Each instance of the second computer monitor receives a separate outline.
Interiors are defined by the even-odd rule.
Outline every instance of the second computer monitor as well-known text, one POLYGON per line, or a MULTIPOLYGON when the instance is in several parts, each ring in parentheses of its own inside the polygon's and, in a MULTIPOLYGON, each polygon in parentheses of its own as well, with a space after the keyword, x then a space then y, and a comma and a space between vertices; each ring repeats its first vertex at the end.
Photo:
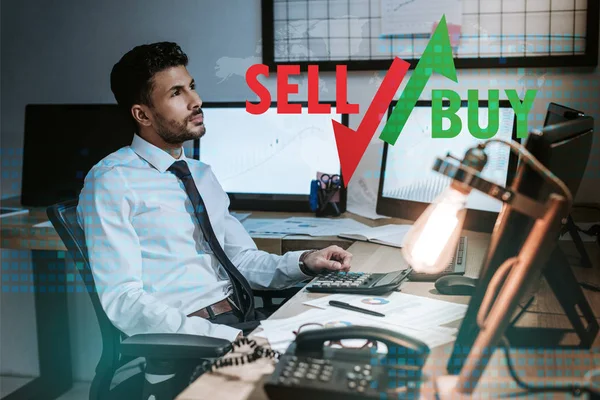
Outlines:
POLYGON ((582 112, 550 101, 547 111, 544 123, 544 126, 547 126, 563 122, 577 118, 586 115, 582 112))
MULTIPOLYGON (((576 135, 572 138, 565 139, 565 143, 557 143, 552 146, 552 152, 560 154, 552 158, 554 165, 547 166, 567 185, 574 198, 577 194, 578 190, 587 165, 592 146, 593 134, 576 135), (561 150, 569 147, 568 151, 561 150)), ((561 124, 578 118, 582 118, 586 115, 581 111, 570 108, 563 105, 551 102, 548 106, 547 112, 544 123, 544 127, 561 124)), ((551 136, 555 133, 548 133, 547 136, 551 136)), ((545 155, 549 157, 550 153, 545 155)))
MULTIPOLYGON (((202 104, 205 119, 206 133, 200 140, 200 161, 210 165, 219 182, 230 197, 231 209, 246 210, 310 212, 309 199, 311 180, 317 179, 317 172, 342 175, 333 128, 332 119, 348 126, 348 115, 338 113, 334 103, 327 103, 332 107, 329 114, 308 114, 307 103, 292 103, 301 105, 301 114, 279 114, 275 102, 264 114, 254 115, 247 112, 245 102, 212 102, 202 104)), ((340 200, 341 211, 345 211, 346 193, 342 185, 340 200)))
MULTIPOLYGON (((462 122, 461 132, 456 137, 446 139, 432 138, 432 101, 418 101, 395 144, 391 146, 385 143, 383 153, 377 204, 377 213, 389 216, 415 221, 422 213, 450 183, 450 179, 432 170, 436 157, 442 157, 448 152, 457 157, 462 158, 466 150, 482 141, 472 136, 468 130, 467 101, 463 102, 457 113, 462 122)), ((500 201, 473 191, 470 196, 467 204, 468 210, 464 228, 479 231, 491 232, 502 205, 500 201)), ((517 158, 511 154, 509 147, 498 145, 489 145, 488 161, 482 176, 503 186, 511 183, 516 170, 517 158)), ((494 137, 508 140, 517 140, 516 135, 515 113, 508 101, 501 100, 499 106, 499 129, 494 137)), ((483 100, 479 102, 479 127, 486 128, 488 124, 488 102, 483 100)), ((442 128, 448 129, 450 121, 444 117, 442 128)), ((391 114, 396 102, 392 102, 388 111, 388 119, 391 114)))

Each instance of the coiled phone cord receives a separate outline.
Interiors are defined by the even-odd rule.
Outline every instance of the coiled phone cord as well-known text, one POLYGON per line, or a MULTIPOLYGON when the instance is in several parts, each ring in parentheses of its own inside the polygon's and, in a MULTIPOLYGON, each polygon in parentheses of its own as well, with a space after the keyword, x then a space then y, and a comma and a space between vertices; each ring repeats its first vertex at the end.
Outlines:
POLYGON ((190 384, 196 380, 201 375, 206 372, 212 372, 217 369, 235 365, 242 365, 247 363, 251 363, 261 358, 269 358, 278 361, 281 355, 281 353, 266 347, 260 346, 254 340, 244 337, 233 342, 232 343, 232 350, 240 348, 244 346, 249 346, 253 351, 239 356, 226 358, 219 358, 213 361, 207 360, 195 367, 194 371, 190 377, 190 384))

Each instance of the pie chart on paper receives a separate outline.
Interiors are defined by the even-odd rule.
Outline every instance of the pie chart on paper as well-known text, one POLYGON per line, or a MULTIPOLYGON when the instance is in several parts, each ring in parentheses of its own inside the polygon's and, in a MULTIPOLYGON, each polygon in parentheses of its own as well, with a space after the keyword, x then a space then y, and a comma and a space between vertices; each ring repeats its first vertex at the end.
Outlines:
POLYGON ((324 324, 324 327, 327 328, 342 327, 349 326, 353 325, 350 322, 346 321, 331 321, 324 324))
POLYGON ((369 298, 365 298, 361 300, 362 303, 370 305, 382 305, 387 304, 390 302, 388 300, 384 298, 375 297, 371 297, 369 298))

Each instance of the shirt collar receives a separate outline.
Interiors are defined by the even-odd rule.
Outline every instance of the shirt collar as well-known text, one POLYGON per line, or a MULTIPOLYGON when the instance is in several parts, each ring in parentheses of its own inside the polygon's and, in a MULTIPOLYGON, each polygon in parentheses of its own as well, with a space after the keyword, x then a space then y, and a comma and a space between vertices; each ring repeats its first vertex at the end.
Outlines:
POLYGON ((149 163, 157 170, 162 173, 166 172, 169 167, 176 161, 183 160, 187 162, 185 155, 185 149, 182 148, 182 152, 180 158, 176 159, 163 150, 155 146, 139 136, 138 134, 134 134, 134 135, 131 147, 138 155, 149 163))

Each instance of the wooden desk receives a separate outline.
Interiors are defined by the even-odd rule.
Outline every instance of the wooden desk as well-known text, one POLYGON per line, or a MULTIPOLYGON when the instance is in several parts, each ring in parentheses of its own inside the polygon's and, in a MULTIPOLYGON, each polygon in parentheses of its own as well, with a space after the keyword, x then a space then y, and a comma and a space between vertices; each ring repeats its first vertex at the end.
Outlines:
MULTIPOLYGON (((5 399, 29 398, 41 393, 50 398, 57 397, 72 386, 72 375, 68 321, 67 296, 67 274, 78 276, 74 266, 65 263, 65 248, 53 227, 33 228, 34 225, 48 220, 44 207, 30 208, 28 214, 0 219, 0 246, 4 249, 27 250, 31 252, 32 269, 27 271, 19 270, 18 275, 31 273, 34 277, 34 282, 19 287, 33 288, 35 297, 36 316, 40 369, 40 376, 5 399), (42 293, 39 289, 43 285, 48 291, 42 293)), ((354 242, 336 237, 287 236, 283 238, 273 238, 253 237, 254 241, 260 249, 276 254, 282 254, 288 251, 312 248, 321 248, 333 244, 347 249, 354 242)), ((358 244, 352 251, 355 255, 353 264, 365 270, 370 265, 374 268, 380 262, 384 262, 377 268, 383 268, 387 260, 399 260, 397 264, 390 264, 389 269, 401 269, 402 263, 396 249, 363 244, 358 244)), ((484 248, 487 244, 487 234, 470 234, 469 255, 470 259, 467 274, 477 276, 477 266, 481 264, 483 252, 474 250, 479 247, 484 248)), ((301 304, 306 294, 300 292, 298 297, 290 301, 275 314, 275 319, 297 314, 305 307, 301 304)), ((375 226, 393 223, 409 223, 399 219, 387 219, 372 221, 346 212, 346 216, 371 226, 375 226)), ((287 218, 291 216, 314 216, 309 213, 303 214, 252 212, 252 218, 287 218)), ((412 283, 404 289, 408 293, 431 295, 431 284, 420 284, 412 283)), ((3 206, 12 207, 20 207, 19 198, 11 198, 0 201, 3 206)), ((553 314, 539 314, 538 319, 561 320, 561 316, 553 314)), ((587 248, 593 261, 600 259, 596 246, 587 248)), ((18 274, 11 267, 3 264, 2 274, 18 274)), ((551 307, 558 307, 555 302, 543 300, 534 306, 542 307, 548 303, 551 307)), ((590 271, 577 271, 579 279, 590 271)), ((465 298, 454 300, 466 302, 465 298)), ((597 216, 593 216, 591 220, 598 220, 597 216)), ((190 398, 203 398, 195 395, 190 398)), ((248 386, 253 389, 255 384, 248 386)))
MULTIPOLYGON (((178 396, 176 400, 192 400, 214 398, 265 400, 267 397, 262 388, 265 377, 273 371, 273 363, 264 359, 250 365, 222 368, 213 373, 204 374, 178 396)), ((530 355, 513 353, 512 357, 520 375, 528 382, 541 383, 536 379, 541 371, 552 382, 566 381, 571 378, 563 378, 565 366, 574 374, 582 375, 594 366, 600 366, 600 354, 583 351, 569 353, 548 351, 542 354, 530 355), (518 366, 520 362, 525 362, 526 367, 518 366), (536 367, 541 359, 542 366, 536 367)), ((402 258, 399 249, 360 242, 356 242, 348 250, 353 253, 353 270, 384 272, 404 268, 406 264, 402 258)), ((489 364, 473 398, 495 397, 505 392, 518 392, 504 365, 504 354, 497 350, 489 364)), ((551 295, 542 289, 538 295, 534 312, 526 314, 522 321, 539 327, 549 327, 558 324, 564 328, 565 319, 556 309, 551 295)), ((422 398, 430 399, 435 397, 434 377, 446 375, 446 364, 453 345, 449 344, 433 349, 424 370, 426 378, 422 391, 422 398)), ((489 240, 489 235, 469 232, 467 275, 477 276, 479 267, 482 263, 489 240)), ((402 285, 402 292, 465 304, 470 300, 467 296, 443 296, 438 294, 432 283, 416 282, 407 282, 402 285)), ((294 316, 310 308, 302 302, 324 296, 303 290, 278 310, 271 318, 284 318, 294 316)), ((595 268, 584 270, 579 268, 577 272, 578 278, 584 278, 589 281, 600 283, 598 271, 600 264, 600 250, 597 245, 591 243, 586 247, 595 264, 595 268)), ((586 295, 594 310, 600 310, 600 293, 585 291, 586 295)), ((567 253, 574 250, 572 243, 560 242, 567 253)), ((600 346, 600 337, 596 337, 594 348, 600 346)), ((257 342, 267 345, 265 339, 257 337, 257 342)), ((456 321, 451 326, 458 327, 460 322, 456 321)))
MULTIPOLYGON (((67 251, 54 227, 33 227, 37 224, 48 221, 45 207, 29 207, 29 213, 0 219, 0 247, 6 249, 67 251)), ((252 237, 259 249, 276 254, 283 254, 288 251, 300 250, 315 247, 324 247, 334 244, 347 249, 353 241, 332 236, 322 237, 313 237, 297 235, 290 235, 283 237, 266 237, 257 235, 252 237)), ((293 217, 315 217, 312 213, 259 212, 252 211, 251 218, 268 218, 283 219, 293 217)), ((381 224, 382 220, 374 221, 346 212, 342 217, 351 218, 368 225, 373 226, 381 224)), ((18 198, 10 198, 0 201, 1 205, 7 207, 22 207, 18 198)))

